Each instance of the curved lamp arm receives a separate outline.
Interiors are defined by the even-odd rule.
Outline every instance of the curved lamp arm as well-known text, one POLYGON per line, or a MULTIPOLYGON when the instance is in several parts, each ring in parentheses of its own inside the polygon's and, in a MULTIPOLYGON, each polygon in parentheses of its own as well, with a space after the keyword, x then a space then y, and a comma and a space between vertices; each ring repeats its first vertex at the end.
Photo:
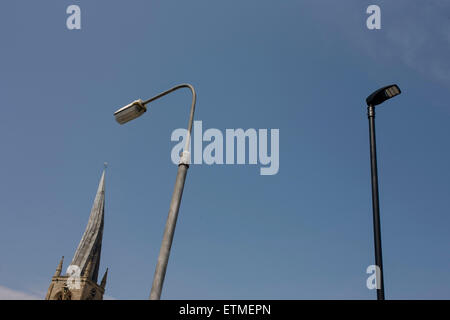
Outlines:
POLYGON ((186 139, 186 142, 184 151, 188 151, 189 150, 190 138, 191 134, 194 115, 195 110, 196 98, 196 93, 194 88, 191 84, 185 83, 184 83, 174 87, 155 96, 143 102, 143 106, 166 95, 172 92, 182 88, 189 88, 192 93, 192 101, 191 105, 190 114, 187 131, 188 131, 188 135, 186 139))

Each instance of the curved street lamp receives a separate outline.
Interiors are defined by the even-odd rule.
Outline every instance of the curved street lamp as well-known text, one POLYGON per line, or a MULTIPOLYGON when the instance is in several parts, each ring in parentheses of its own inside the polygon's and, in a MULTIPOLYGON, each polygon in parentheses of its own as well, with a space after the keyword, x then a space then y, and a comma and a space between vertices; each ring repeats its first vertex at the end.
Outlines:
POLYGON ((381 233, 381 228, 379 208, 378 178, 377 169, 376 147, 375 130, 375 106, 380 104, 389 99, 401 93, 400 88, 394 84, 379 89, 372 93, 366 100, 368 107, 369 128, 370 140, 371 175, 372 187, 373 224, 374 231, 375 263, 377 267, 376 272, 377 296, 377 300, 385 300, 384 289, 383 265, 382 260, 381 233))
POLYGON ((180 205, 186 177, 187 171, 189 167, 190 158, 189 149, 190 140, 196 101, 196 93, 194 87, 189 84, 180 84, 145 101, 140 100, 136 100, 124 107, 116 111, 114 114, 116 121, 121 125, 134 119, 146 112, 146 104, 158 99, 172 92, 182 88, 188 88, 192 93, 192 100, 185 147, 180 159, 175 185, 170 205, 162 242, 159 254, 150 295, 150 300, 159 300, 160 298, 168 262, 180 205))

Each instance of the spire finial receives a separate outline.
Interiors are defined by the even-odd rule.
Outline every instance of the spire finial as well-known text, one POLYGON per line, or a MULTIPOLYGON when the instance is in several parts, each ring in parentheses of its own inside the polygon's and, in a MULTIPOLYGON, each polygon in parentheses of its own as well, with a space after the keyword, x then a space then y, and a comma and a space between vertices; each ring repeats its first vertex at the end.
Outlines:
POLYGON ((104 162, 104 169, 106 169, 108 165, 108 162, 104 162))

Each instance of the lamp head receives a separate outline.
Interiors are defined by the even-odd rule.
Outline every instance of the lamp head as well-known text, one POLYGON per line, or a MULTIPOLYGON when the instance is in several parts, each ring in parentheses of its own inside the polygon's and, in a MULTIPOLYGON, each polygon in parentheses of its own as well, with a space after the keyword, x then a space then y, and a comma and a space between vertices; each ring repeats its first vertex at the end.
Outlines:
POLYGON ((382 103, 387 100, 401 93, 400 88, 395 84, 378 89, 365 99, 368 106, 375 106, 382 103))
POLYGON ((136 118, 137 118, 147 111, 147 109, 140 98, 127 105, 121 108, 114 113, 115 118, 118 123, 122 125, 136 118))

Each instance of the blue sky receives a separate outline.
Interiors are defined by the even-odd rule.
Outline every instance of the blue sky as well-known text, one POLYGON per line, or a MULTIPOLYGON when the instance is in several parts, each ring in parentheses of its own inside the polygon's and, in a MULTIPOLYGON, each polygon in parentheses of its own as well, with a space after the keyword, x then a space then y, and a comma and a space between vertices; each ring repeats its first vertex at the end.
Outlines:
POLYGON ((387 299, 450 299, 449 166, 450 108, 447 100, 450 87, 450 4, 446 1, 294 1, 146 1, 142 0, 122 1, 13 1, 2 1, 0 13, 0 84, 2 100, 0 123, 0 292, 2 296, 43 298, 61 255, 66 256, 66 269, 85 228, 104 162, 107 161, 105 227, 100 274, 109 266, 107 296, 119 299, 144 299, 148 298, 177 169, 170 159, 172 130, 186 126, 190 92, 177 92, 154 103, 143 117, 126 126, 118 126, 111 114, 119 107, 139 98, 145 99, 183 81, 193 83, 198 93, 196 120, 201 120, 205 128, 278 128, 280 132, 280 171, 274 176, 259 176, 259 165, 194 165, 189 169, 162 299, 375 299, 376 293, 366 288, 366 267, 374 263, 366 96, 383 85, 398 83, 403 93, 377 110, 377 135, 385 286, 387 299), (371 3, 381 6, 382 30, 367 30, 365 10, 371 3), (73 3, 81 6, 82 30, 66 30, 66 8, 73 3))

